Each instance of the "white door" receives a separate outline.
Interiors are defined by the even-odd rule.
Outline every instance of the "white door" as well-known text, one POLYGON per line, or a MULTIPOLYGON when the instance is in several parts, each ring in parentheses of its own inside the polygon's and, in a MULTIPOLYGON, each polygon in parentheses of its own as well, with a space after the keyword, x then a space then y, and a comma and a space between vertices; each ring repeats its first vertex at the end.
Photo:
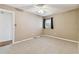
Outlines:
POLYGON ((14 37, 15 27, 14 25, 15 21, 14 23, 14 19, 13 15, 14 17, 13 13, 2 10, 0 10, 0 41, 3 41, 14 40, 15 35, 14 37))

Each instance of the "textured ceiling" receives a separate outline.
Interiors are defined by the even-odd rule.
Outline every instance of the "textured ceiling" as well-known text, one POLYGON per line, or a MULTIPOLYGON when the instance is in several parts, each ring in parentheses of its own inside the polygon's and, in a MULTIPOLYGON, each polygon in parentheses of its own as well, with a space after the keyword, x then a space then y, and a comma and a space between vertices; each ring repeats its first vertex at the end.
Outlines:
POLYGON ((29 12, 33 13, 37 15, 43 16, 47 16, 55 14, 62 12, 68 11, 79 7, 79 5, 77 4, 9 4, 9 6, 15 7, 29 12))

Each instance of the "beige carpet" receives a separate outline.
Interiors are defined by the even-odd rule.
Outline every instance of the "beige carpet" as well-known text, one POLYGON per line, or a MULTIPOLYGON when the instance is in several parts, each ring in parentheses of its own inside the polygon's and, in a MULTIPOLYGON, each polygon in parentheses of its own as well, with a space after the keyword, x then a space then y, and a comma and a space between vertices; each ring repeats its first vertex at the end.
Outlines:
POLYGON ((46 37, 41 37, 39 38, 34 38, 34 39, 23 42, 10 46, 8 53, 12 53, 16 54, 14 53, 19 54, 17 53, 21 54, 25 54, 23 53, 28 54, 60 54, 65 53, 63 54, 67 53, 71 54, 72 53, 78 53, 77 49, 78 51, 78 47, 76 43, 69 42, 58 39, 46 37))

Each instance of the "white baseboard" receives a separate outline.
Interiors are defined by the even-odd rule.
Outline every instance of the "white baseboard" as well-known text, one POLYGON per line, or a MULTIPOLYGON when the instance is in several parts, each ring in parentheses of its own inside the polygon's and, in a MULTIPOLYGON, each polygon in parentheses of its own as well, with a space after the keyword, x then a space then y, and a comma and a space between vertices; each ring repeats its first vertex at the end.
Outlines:
POLYGON ((78 41, 67 39, 54 36, 48 35, 42 35, 40 36, 45 36, 55 38, 67 41, 75 43, 79 43, 78 41))
POLYGON ((33 38, 37 38, 43 36, 55 38, 62 40, 69 41, 69 42, 78 43, 79 45, 79 42, 77 41, 72 40, 63 38, 58 37, 49 35, 39 35, 41 36, 36 36, 26 39, 19 41, 14 42, 13 44, 17 44, 25 41, 32 40, 33 38))
POLYGON ((12 44, 17 44, 25 41, 33 39, 34 38, 27 38, 29 39, 25 39, 18 41, 17 41, 12 44))
POLYGON ((25 41, 32 40, 34 38, 41 37, 39 36, 35 36, 30 38, 29 38, 18 41, 17 41, 12 44, 17 44, 25 41))

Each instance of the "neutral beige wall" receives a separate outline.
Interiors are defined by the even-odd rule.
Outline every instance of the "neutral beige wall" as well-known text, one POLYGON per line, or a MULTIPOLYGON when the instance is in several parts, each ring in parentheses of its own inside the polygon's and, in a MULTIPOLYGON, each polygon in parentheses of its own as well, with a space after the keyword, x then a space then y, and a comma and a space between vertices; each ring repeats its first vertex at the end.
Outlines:
POLYGON ((77 11, 77 15, 78 25, 78 42, 79 40, 79 8, 77 11))
POLYGON ((41 34, 42 29, 41 26, 40 21, 41 23, 42 18, 38 16, 32 14, 20 12, 17 12, 16 17, 16 24, 17 22, 16 31, 16 40, 20 40, 28 38, 34 36, 41 34))
MULTIPOLYGON (((79 10, 77 10, 77 14, 78 18, 77 16, 78 22, 78 43, 79 41, 79 10)), ((79 42, 78 44, 78 54, 79 52, 79 42)))
POLYGON ((15 10, 13 7, 11 7, 4 5, 0 5, 0 9, 1 8, 13 11, 15 12, 15 16, 16 28, 15 32, 16 31, 15 33, 16 37, 15 41, 17 41, 25 39, 33 36, 40 35, 42 31, 41 25, 40 22, 42 21, 42 17, 29 13, 28 12, 20 11, 15 10))
POLYGON ((54 29, 46 29, 42 31, 44 31, 43 34, 46 34, 60 37, 73 40, 77 41, 78 37, 77 39, 78 33, 78 23, 77 14, 77 10, 74 10, 66 12, 56 15, 52 16, 54 17, 54 29))

